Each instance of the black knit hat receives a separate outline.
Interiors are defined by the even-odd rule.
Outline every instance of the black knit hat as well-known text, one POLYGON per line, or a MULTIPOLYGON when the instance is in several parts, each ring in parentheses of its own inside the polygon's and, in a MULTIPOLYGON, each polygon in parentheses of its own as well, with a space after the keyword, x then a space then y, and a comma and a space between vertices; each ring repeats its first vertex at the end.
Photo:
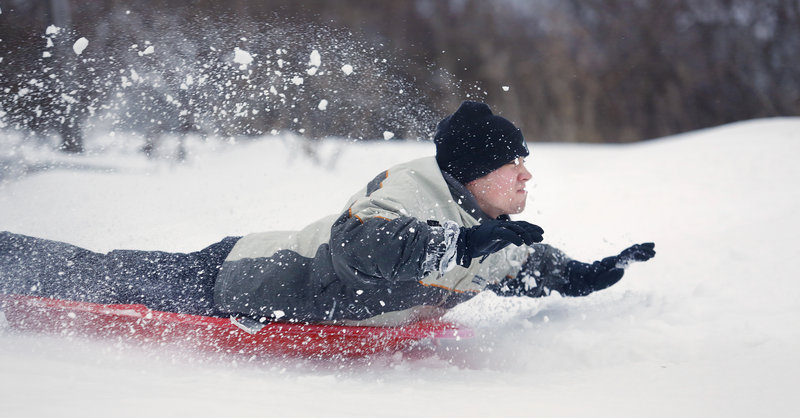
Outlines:
POLYGON ((434 139, 436 147, 436 160, 441 170, 445 171, 464 184, 481 177, 512 161, 517 158, 529 155, 529 150, 520 130, 505 118, 493 114, 487 104, 465 100, 455 113, 445 118, 438 124, 434 139))

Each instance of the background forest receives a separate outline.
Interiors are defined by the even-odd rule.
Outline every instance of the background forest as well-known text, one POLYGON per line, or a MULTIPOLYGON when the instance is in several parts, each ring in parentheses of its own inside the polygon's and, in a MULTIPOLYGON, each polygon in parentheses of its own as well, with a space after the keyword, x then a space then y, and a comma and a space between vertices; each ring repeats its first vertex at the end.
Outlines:
POLYGON ((0 128, 22 131, 28 138, 57 137, 65 151, 81 151, 87 130, 133 132, 147 138, 148 144, 164 133, 194 133, 233 137, 288 131, 310 138, 337 136, 358 139, 429 137, 439 118, 467 98, 482 100, 521 127, 530 141, 624 142, 646 139, 757 117, 800 115, 800 67, 794 63, 800 44, 800 0, 492 0, 347 0, 195 1, 50 0, 44 1, 0 0, 0 128))

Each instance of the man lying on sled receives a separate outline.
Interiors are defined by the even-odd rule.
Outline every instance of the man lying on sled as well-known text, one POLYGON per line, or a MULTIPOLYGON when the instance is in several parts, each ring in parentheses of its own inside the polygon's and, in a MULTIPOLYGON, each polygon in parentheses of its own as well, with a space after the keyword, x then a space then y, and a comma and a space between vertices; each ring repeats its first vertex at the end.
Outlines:
POLYGON ((333 322, 354 325, 394 325, 437 316, 487 288, 501 295, 540 297, 555 291, 566 296, 584 296, 619 282, 628 263, 648 260, 655 255, 653 243, 636 244, 617 255, 589 264, 573 260, 552 246, 541 244, 543 231, 538 225, 510 219, 509 215, 523 212, 526 204, 526 183, 532 178, 523 160, 530 153, 520 130, 481 103, 464 102, 457 111, 440 122, 435 135, 436 155, 400 164, 381 173, 355 194, 338 214, 318 220, 300 231, 255 233, 241 237, 229 237, 200 251, 187 254, 152 251, 116 250, 103 255, 67 244, 4 232, 0 234, 0 292, 100 303, 143 304, 151 309, 214 316, 242 315, 258 320, 283 320, 309 322, 333 322))

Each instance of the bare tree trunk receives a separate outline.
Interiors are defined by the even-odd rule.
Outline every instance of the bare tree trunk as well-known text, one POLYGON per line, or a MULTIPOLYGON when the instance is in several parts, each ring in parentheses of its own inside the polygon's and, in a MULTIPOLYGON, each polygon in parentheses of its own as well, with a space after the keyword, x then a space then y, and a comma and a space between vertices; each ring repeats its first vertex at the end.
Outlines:
MULTIPOLYGON (((82 103, 79 97, 78 102, 73 104, 68 104, 64 114, 64 118, 60 124, 58 130, 62 140, 60 148, 62 151, 70 153, 78 153, 83 152, 83 141, 80 114, 82 103)), ((65 30, 69 30, 72 26, 71 15, 71 9, 69 0, 49 0, 50 14, 54 25, 65 30)), ((65 79, 68 77, 74 77, 74 71, 69 71, 70 67, 74 67, 76 63, 76 59, 70 52, 70 46, 62 41, 58 47, 58 57, 57 64, 61 69, 60 76, 66 78, 62 80, 63 85, 71 85, 73 80, 65 79)))

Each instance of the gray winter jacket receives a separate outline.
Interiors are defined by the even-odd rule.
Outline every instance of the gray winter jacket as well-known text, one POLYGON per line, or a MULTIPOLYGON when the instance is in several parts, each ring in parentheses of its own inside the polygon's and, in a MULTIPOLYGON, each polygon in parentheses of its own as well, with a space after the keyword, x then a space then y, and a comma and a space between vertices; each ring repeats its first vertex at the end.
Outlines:
POLYGON ((469 299, 488 286, 499 289, 505 279, 522 280, 530 295, 537 296, 546 291, 542 280, 559 280, 569 259, 562 253, 549 245, 510 246, 481 260, 475 259, 468 269, 454 264, 455 243, 460 227, 471 227, 488 218, 478 207, 473 197, 462 185, 440 170, 434 158, 427 157, 396 166, 380 174, 350 199, 340 214, 324 218, 299 231, 257 233, 248 235, 239 240, 225 261, 215 283, 215 304, 221 311, 261 318, 317 322, 334 321, 339 323, 393 325, 442 314, 445 310, 469 299))

